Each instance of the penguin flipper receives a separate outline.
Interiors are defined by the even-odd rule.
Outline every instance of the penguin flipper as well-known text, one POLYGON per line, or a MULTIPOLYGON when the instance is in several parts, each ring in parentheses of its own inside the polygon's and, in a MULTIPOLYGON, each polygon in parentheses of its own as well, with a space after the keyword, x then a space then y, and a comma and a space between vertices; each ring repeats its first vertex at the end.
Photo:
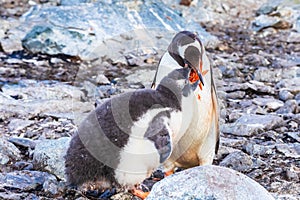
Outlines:
POLYGON ((160 158, 160 163, 162 163, 167 160, 170 156, 172 152, 172 145, 171 138, 172 132, 169 126, 166 122, 166 120, 162 119, 161 118, 157 119, 154 118, 144 136, 146 138, 153 142, 159 154, 160 158))

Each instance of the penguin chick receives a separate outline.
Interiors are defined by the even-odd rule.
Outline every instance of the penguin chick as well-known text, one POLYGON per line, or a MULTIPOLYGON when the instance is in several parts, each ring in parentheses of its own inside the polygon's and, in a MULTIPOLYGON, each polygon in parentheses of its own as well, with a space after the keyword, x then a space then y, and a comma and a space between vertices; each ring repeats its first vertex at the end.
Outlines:
POLYGON ((173 141, 178 142, 182 134, 186 131, 188 122, 186 118, 183 124, 183 113, 189 112, 189 105, 193 99, 193 92, 199 83, 190 84, 188 78, 192 69, 188 67, 172 70, 160 83, 155 90, 151 89, 143 89, 121 94, 106 101, 93 110, 81 124, 71 140, 70 144, 65 157, 65 170, 68 184, 75 186, 79 186, 91 181, 103 183, 103 187, 121 186, 132 187, 143 180, 153 172, 159 165, 167 160, 171 154, 173 146, 173 141))
MULTIPOLYGON (((188 116, 192 118, 188 128, 177 144, 173 146, 173 150, 171 156, 164 164, 167 171, 172 170, 176 167, 187 168, 199 165, 212 164, 214 155, 217 153, 219 145, 219 115, 217 98, 215 86, 212 73, 212 68, 203 46, 197 35, 188 31, 183 31, 176 34, 169 45, 167 50, 162 57, 158 65, 156 73, 152 84, 152 88, 156 88, 158 83, 168 74, 175 69, 183 68, 187 65, 191 67, 196 71, 201 71, 197 78, 201 80, 199 86, 193 92, 194 101, 192 101, 189 108, 191 111, 188 116)), ((194 76, 190 76, 190 80, 194 81, 194 76)))

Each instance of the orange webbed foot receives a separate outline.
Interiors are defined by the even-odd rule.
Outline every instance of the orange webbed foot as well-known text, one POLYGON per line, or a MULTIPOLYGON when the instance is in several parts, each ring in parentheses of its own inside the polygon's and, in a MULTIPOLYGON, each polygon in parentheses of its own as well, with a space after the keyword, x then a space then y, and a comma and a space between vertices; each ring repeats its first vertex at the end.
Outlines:
POLYGON ((133 195, 138 197, 144 200, 149 194, 151 192, 145 192, 139 189, 132 189, 131 192, 133 195))

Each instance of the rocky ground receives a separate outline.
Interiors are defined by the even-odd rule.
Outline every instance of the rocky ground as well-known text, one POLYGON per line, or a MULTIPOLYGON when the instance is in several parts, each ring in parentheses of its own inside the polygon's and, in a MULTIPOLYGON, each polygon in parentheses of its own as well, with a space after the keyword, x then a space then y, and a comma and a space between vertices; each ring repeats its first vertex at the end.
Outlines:
MULTIPOLYGON (((265 188, 277 199, 300 199, 300 54, 300 37, 291 19, 290 7, 278 11, 274 10, 268 14, 267 7, 257 12, 261 5, 249 0, 241 3, 236 1, 222 1, 225 3, 213 3, 207 6, 209 19, 201 20, 201 25, 211 34, 216 36, 221 42, 216 46, 206 48, 213 65, 220 105, 221 123, 221 146, 214 164, 231 168, 243 173, 255 180, 265 188), (268 25, 257 25, 263 21, 259 16, 266 16, 280 20, 268 25), (252 25, 257 19, 256 27, 252 25)), ((67 140, 86 113, 93 109, 94 105, 113 95, 130 90, 150 86, 160 54, 143 57, 143 62, 138 62, 140 66, 132 66, 121 63, 114 63, 110 60, 83 61, 75 57, 63 55, 53 56, 42 54, 32 54, 23 49, 16 51, 6 52, 0 42, 0 166, 0 199, 70 199, 79 198, 84 195, 65 189, 62 181, 63 175, 57 172, 56 176, 43 171, 56 170, 60 168, 54 158, 47 168, 40 163, 44 155, 52 157, 67 140)), ((52 1, 27 1, 0 1, 0 12, 1 20, 12 21, 16 20, 34 4, 56 4, 52 1)), ((7 32, 0 30, 0 36, 5 36, 7 32)), ((183 14, 188 11, 183 9, 183 14)))

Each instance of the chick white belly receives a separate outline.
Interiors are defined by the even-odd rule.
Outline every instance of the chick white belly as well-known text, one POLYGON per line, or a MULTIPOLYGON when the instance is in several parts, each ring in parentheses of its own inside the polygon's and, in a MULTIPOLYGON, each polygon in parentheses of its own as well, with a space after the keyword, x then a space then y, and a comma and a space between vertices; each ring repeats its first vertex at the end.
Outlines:
POLYGON ((119 184, 123 185, 132 186, 140 182, 150 175, 153 170, 159 166, 159 161, 160 157, 156 148, 153 142, 143 137, 152 119, 160 112, 167 110, 163 108, 161 109, 151 109, 146 113, 137 121, 133 125, 129 134, 128 142, 120 151, 120 161, 115 171, 115 176, 119 184))

